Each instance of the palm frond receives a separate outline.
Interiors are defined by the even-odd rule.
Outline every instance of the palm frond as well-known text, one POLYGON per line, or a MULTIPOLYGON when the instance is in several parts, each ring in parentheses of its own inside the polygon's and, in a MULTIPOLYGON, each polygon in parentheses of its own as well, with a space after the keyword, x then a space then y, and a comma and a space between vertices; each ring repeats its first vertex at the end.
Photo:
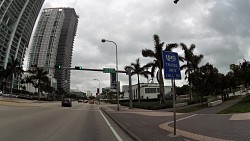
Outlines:
POLYGON ((155 54, 152 50, 148 49, 143 49, 142 52, 143 57, 149 57, 154 58, 155 56, 155 54))

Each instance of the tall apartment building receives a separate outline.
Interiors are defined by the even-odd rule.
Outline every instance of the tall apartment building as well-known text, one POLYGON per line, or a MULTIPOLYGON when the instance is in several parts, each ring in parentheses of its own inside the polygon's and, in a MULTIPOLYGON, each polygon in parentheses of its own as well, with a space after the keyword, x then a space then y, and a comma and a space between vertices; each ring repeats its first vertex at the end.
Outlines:
POLYGON ((6 68, 8 61, 10 61, 11 57, 13 57, 18 60, 21 64, 22 66, 24 58, 26 49, 28 46, 31 34, 36 20, 40 10, 44 2, 44 0, 0 0, 0 67, 2 67, 6 68))
POLYGON ((29 56, 28 67, 29 70, 32 70, 37 67, 42 67, 57 79, 57 89, 62 89, 68 92, 70 91, 70 71, 65 69, 55 70, 54 67, 55 65, 59 65, 63 67, 70 67, 71 65, 73 47, 74 39, 78 22, 78 16, 73 8, 45 8, 42 13, 37 26, 33 40, 32 45, 29 56))
POLYGON ((64 13, 62 9, 58 8, 53 8, 55 9, 43 9, 34 34, 31 49, 29 55, 28 66, 28 70, 33 70, 37 67, 42 68, 44 68, 44 70, 48 71, 50 75, 54 75, 54 67, 56 63, 56 58, 59 41, 61 31, 63 23, 64 17, 64 13))
MULTIPOLYGON (((61 32, 60 37, 57 54, 56 60, 56 64, 61 66, 64 67, 71 67, 72 57, 73 50, 74 38, 76 34, 77 24, 78 26, 78 20, 79 16, 78 16, 73 8, 64 8, 64 12, 65 16, 61 32)), ((58 89, 61 88, 64 90, 68 92, 70 92, 70 70, 66 69, 57 69, 55 72, 55 76, 57 80, 57 87, 58 89)))

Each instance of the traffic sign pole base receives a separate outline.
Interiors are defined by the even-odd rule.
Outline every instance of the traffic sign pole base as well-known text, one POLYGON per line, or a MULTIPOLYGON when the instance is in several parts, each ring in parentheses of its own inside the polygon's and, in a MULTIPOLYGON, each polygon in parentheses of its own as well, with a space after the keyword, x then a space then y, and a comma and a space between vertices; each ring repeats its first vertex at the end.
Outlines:
POLYGON ((174 138, 175 137, 181 136, 177 134, 175 135, 172 133, 167 136, 172 137, 174 138))

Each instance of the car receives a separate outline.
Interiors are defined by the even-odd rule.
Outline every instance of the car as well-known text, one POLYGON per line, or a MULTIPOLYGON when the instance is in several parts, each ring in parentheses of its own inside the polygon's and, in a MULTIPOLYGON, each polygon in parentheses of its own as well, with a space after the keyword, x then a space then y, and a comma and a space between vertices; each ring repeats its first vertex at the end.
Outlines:
POLYGON ((10 94, 9 97, 12 98, 18 98, 18 95, 14 94, 10 94))
POLYGON ((62 103, 62 107, 72 107, 72 100, 69 98, 63 98, 62 103))
POLYGON ((83 102, 83 99, 78 99, 79 104, 80 103, 83 102))

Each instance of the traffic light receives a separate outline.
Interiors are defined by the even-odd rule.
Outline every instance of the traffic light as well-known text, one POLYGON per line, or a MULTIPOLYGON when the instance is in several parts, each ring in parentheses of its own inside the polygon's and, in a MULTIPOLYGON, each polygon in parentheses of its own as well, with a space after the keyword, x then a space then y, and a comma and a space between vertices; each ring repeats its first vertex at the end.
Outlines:
POLYGON ((177 4, 179 0, 175 0, 173 1, 176 5, 177 4))
POLYGON ((61 66, 59 65, 55 65, 55 68, 59 68, 60 70, 61 66))
POLYGON ((83 68, 82 66, 75 66, 75 69, 80 70, 84 69, 83 68))

